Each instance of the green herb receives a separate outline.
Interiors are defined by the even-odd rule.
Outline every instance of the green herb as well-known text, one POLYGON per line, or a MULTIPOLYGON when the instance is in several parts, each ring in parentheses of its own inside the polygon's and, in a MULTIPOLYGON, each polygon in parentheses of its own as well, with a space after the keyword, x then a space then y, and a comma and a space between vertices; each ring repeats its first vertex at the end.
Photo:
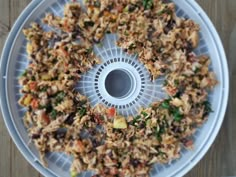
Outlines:
POLYGON ((157 155, 159 156, 159 155, 163 157, 163 156, 167 154, 163 153, 165 152, 159 151, 157 155))
POLYGON ((46 107, 46 105, 39 105, 38 109, 45 109, 46 107))
POLYGON ((31 80, 34 81, 36 80, 35 76, 31 76, 31 80))
POLYGON ((27 71, 26 70, 19 76, 22 77, 23 77, 27 75, 27 71))
POLYGON ((95 7, 100 7, 101 5, 101 3, 99 1, 95 1, 94 4, 95 7))
POLYGON ((153 7, 153 0, 143 0, 143 5, 145 10, 150 9, 153 7))
POLYGON ((134 118, 134 119, 138 120, 141 119, 141 116, 139 115, 134 118))
POLYGON ((196 68, 194 72, 194 73, 198 73, 200 70, 200 68, 196 68))
POLYGON ((87 100, 85 98, 84 100, 80 100, 78 103, 79 106, 82 106, 86 104, 87 102, 87 100))
POLYGON ((182 120, 183 116, 183 114, 181 114, 179 108, 176 108, 172 110, 172 115, 173 113, 174 120, 178 122, 182 120))
POLYGON ((162 137, 161 136, 164 132, 165 134, 165 128, 162 126, 160 126, 159 129, 159 131, 156 127, 155 134, 158 141, 162 141, 162 137))
POLYGON ((170 107, 170 103, 168 102, 170 102, 169 98, 167 101, 166 99, 163 103, 162 101, 161 107, 165 109, 169 109, 170 107))
POLYGON ((103 46, 102 42, 101 42, 96 45, 100 48, 104 47, 103 46))
POLYGON ((179 86, 179 80, 174 80, 174 83, 176 87, 179 86))
POLYGON ((86 115, 86 110, 87 112, 86 108, 82 107, 81 106, 78 110, 78 112, 81 118, 82 117, 85 115, 86 115))
POLYGON ((48 88, 48 86, 45 86, 41 88, 40 91, 42 92, 46 92, 48 88))
POLYGON ((73 80, 76 78, 73 76, 69 76, 68 79, 73 80))
POLYGON ((58 113, 54 108, 50 114, 50 116, 52 119, 56 119, 58 113))
POLYGON ((166 8, 162 10, 157 13, 158 16, 159 14, 159 16, 163 14, 168 14, 168 15, 172 14, 173 11, 167 7, 164 7, 166 8))
POLYGON ((142 111, 141 114, 146 118, 148 115, 146 112, 142 111))
POLYGON ((134 117, 133 121, 130 123, 133 125, 138 121, 141 119, 141 115, 136 115, 138 116, 134 117))
POLYGON ((86 51, 89 55, 93 50, 93 48, 92 47, 87 49, 86 50, 86 51))
POLYGON ((204 109, 204 114, 205 116, 209 115, 209 113, 213 112, 212 108, 211 107, 211 103, 209 101, 205 101, 204 103, 203 101, 204 109))
POLYGON ((48 113, 52 112, 53 108, 51 104, 46 104, 48 105, 39 105, 39 109, 46 109, 46 113, 48 113))
POLYGON ((130 50, 135 48, 136 46, 133 42, 128 48, 129 50, 130 48, 130 50))
POLYGON ((66 94, 62 91, 58 93, 56 97, 56 104, 58 104, 62 102, 66 94))
POLYGON ((58 60, 55 58, 52 60, 53 65, 54 64, 56 64, 58 60))
POLYGON ((168 81, 166 79, 163 84, 163 86, 167 86, 168 85, 168 81))

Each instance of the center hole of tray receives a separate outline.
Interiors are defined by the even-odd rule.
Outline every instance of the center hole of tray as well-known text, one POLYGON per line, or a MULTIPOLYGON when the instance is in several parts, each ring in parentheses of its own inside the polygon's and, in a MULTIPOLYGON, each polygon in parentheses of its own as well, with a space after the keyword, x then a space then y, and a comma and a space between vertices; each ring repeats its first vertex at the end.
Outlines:
POLYGON ((105 86, 106 90, 112 97, 119 98, 123 98, 129 96, 133 88, 133 84, 134 80, 130 73, 126 70, 122 69, 117 69, 115 70, 114 70, 109 73, 108 74, 105 80, 105 86))

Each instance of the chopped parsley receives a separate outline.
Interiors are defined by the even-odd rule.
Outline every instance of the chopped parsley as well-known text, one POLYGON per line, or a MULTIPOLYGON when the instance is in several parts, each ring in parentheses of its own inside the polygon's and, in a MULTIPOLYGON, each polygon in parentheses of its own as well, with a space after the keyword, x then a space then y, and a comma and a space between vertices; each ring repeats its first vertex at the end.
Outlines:
POLYGON ((153 0, 143 0, 143 5, 145 10, 150 9, 153 7, 153 0))

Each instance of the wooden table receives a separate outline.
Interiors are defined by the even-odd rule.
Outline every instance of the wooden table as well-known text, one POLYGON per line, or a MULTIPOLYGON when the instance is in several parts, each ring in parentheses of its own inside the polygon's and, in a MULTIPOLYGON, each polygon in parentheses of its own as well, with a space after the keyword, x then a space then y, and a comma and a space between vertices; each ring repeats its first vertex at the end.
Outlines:
MULTIPOLYGON (((215 25, 223 42, 227 55, 229 66, 231 88, 228 108, 222 128, 216 140, 206 155, 185 177, 223 177, 236 176, 236 116, 236 94, 235 89, 236 91, 236 0, 197 0, 202 7, 207 13, 215 25)), ((0 177, 39 177, 41 176, 21 155, 12 141, 6 129, 2 118, 0 118, 0 177)), ((1 53, 4 42, 9 31, 14 22, 21 12, 30 1, 31 0, 0 0, 0 53, 1 53)))

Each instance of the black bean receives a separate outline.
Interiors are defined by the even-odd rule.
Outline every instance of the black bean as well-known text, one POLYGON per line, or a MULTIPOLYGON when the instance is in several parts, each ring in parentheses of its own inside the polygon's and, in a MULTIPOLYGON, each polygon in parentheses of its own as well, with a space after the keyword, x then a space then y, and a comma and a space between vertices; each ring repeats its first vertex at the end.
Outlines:
POLYGON ((84 22, 85 28, 94 26, 94 22, 92 21, 86 21, 84 22))
POLYGON ((139 160, 135 159, 131 159, 131 164, 134 165, 132 166, 136 168, 136 166, 137 168, 140 163, 139 160))
POLYGON ((160 69, 161 73, 165 73, 166 72, 166 68, 162 68, 160 69))
POLYGON ((130 4, 128 7, 128 11, 131 12, 133 12, 136 8, 137 7, 133 4, 130 4))
POLYGON ((87 131, 89 131, 90 135, 95 136, 96 134, 96 129, 92 128, 91 128, 87 131))
POLYGON ((65 124, 72 125, 74 121, 75 113, 71 113, 64 122, 65 124))
POLYGON ((38 134, 32 134, 32 139, 39 139, 40 137, 40 135, 38 134))
POLYGON ((170 30, 172 30, 175 24, 176 24, 175 20, 170 20, 164 29, 164 33, 167 34, 168 34, 170 30))
POLYGON ((109 4, 111 5, 108 5, 106 9, 109 11, 111 11, 113 8, 113 4, 109 4))
POLYGON ((139 126, 140 129, 142 129, 146 127, 145 122, 142 122, 139 126))
POLYGON ((95 139, 93 139, 92 142, 93 147, 95 148, 99 146, 100 146, 101 143, 99 142, 95 139))
POLYGON ((176 126, 174 126, 171 130, 175 133, 181 133, 180 127, 176 126))
POLYGON ((108 154, 108 156, 112 158, 113 156, 113 154, 111 150, 108 154))
POLYGON ((64 139, 67 132, 67 130, 62 128, 60 129, 59 129, 55 132, 54 137, 55 139, 59 140, 60 139, 64 139))
POLYGON ((193 47, 191 42, 187 41, 185 45, 186 48, 186 52, 187 54, 192 52, 193 51, 193 47))

